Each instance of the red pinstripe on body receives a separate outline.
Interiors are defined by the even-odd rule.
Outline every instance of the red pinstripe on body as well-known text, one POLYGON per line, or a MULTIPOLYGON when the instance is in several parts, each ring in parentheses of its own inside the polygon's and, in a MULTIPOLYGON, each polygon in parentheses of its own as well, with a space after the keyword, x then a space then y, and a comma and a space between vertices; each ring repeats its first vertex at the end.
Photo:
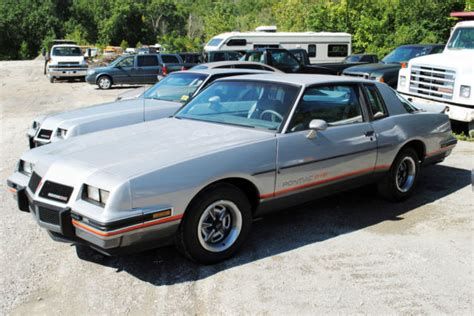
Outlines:
POLYGON ((108 232, 101 231, 76 220, 72 220, 72 224, 76 227, 80 228, 96 235, 103 237, 108 237, 113 236, 124 233, 139 229, 157 225, 169 222, 178 220, 182 218, 184 214, 179 214, 181 215, 177 215, 165 218, 154 220, 120 229, 108 232))
POLYGON ((260 195, 261 200, 266 198, 275 197, 279 195, 282 195, 289 192, 303 189, 335 181, 345 178, 370 172, 380 170, 385 170, 390 168, 390 165, 381 165, 373 167, 358 170, 328 178, 300 185, 294 187, 288 188, 270 193, 260 195))

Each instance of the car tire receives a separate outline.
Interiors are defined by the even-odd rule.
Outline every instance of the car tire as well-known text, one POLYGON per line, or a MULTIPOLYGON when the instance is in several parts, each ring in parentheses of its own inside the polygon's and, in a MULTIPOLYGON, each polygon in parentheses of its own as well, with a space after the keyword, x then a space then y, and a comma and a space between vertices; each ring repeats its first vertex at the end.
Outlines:
POLYGON ((104 90, 109 89, 112 87, 112 81, 110 77, 108 76, 100 76, 97 80, 97 84, 99 88, 104 90))
POLYGON ((49 79, 50 83, 54 83, 54 77, 50 77, 49 79))
POLYGON ((176 242, 178 250, 185 256, 193 261, 204 264, 213 264, 228 258, 235 254, 239 249, 247 237, 252 225, 252 212, 250 203, 247 197, 240 189, 233 185, 225 183, 221 183, 209 187, 199 194, 191 203, 186 211, 177 234, 177 238, 176 242))
POLYGON ((388 173, 378 184, 378 190, 381 196, 388 200, 395 202, 403 201, 409 198, 413 193, 416 187, 420 168, 418 155, 414 149, 410 148, 405 148, 397 155, 388 173))

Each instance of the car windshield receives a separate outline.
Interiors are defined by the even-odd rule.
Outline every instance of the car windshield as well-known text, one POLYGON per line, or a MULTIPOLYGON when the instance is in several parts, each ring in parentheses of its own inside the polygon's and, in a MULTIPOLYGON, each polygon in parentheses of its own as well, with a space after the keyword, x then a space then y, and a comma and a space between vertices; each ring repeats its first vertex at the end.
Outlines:
POLYGON ((199 94, 182 109, 176 115, 177 118, 183 118, 232 125, 275 131, 279 130, 286 116, 294 103, 300 88, 292 85, 272 82, 252 81, 231 81, 226 80, 216 82, 199 94))
POLYGON ((186 102, 202 84, 208 75, 188 72, 189 73, 173 73, 166 77, 144 93, 144 98, 179 102, 186 102))
POLYGON ((347 56, 344 60, 344 62, 348 63, 355 62, 359 62, 361 58, 361 56, 359 55, 349 55, 351 56, 347 56))
POLYGON ((55 56, 82 56, 82 52, 80 48, 78 47, 55 47, 53 50, 52 55, 55 56))
POLYGON ((207 46, 218 46, 222 41, 222 39, 220 38, 214 38, 210 40, 207 44, 207 46))
POLYGON ((382 59, 382 63, 399 63, 408 61, 413 58, 425 55, 429 53, 432 47, 423 47, 407 46, 399 47, 394 50, 382 59))
POLYGON ((189 69, 193 70, 207 69, 210 68, 206 65, 199 64, 201 65, 199 65, 193 66, 193 67, 189 69))
POLYGON ((457 28, 453 33, 449 42, 447 46, 449 50, 450 49, 474 49, 474 28, 457 28))

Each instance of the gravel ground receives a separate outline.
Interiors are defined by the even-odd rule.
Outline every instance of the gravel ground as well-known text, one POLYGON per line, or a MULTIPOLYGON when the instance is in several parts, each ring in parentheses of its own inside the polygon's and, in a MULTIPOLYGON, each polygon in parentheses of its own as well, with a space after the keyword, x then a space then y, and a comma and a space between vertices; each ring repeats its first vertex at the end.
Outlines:
POLYGON ((182 258, 173 247, 122 257, 105 257, 88 250, 52 241, 45 232, 36 225, 30 215, 18 211, 5 183, 21 153, 27 150, 26 127, 35 116, 111 100, 129 88, 123 88, 101 91, 85 83, 62 82, 51 84, 42 76, 42 61, 0 62, 1 150, 1 178, 0 191, 2 219, 0 223, 0 314, 168 314, 354 314, 473 314, 473 190, 471 184, 471 171, 473 164, 474 143, 460 142, 445 163, 423 169, 416 195, 405 203, 393 204, 383 201, 369 187, 320 200, 255 222, 249 241, 235 258, 214 266, 198 266, 182 258))

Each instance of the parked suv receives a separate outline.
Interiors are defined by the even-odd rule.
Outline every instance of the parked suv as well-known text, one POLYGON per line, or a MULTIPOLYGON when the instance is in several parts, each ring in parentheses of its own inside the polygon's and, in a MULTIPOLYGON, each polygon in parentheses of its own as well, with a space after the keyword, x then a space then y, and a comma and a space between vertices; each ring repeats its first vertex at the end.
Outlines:
POLYGON ((112 85, 123 84, 152 84, 157 82, 157 76, 165 76, 171 72, 180 70, 186 66, 179 55, 175 54, 140 54, 138 55, 127 55, 120 57, 105 67, 101 67, 89 69, 86 77, 86 81, 91 84, 97 84, 100 89, 109 89, 112 85))

